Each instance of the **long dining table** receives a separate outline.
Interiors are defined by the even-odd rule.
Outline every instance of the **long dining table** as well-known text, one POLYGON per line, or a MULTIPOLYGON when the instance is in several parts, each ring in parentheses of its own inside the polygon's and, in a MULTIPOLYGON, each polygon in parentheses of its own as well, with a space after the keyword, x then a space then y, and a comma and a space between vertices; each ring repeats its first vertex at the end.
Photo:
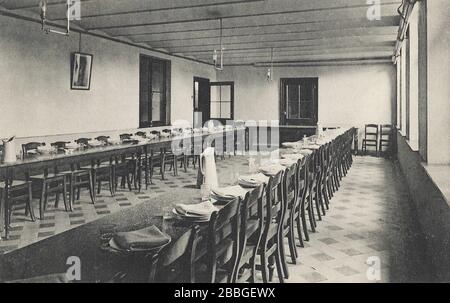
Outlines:
MULTIPOLYGON (((118 270, 115 264, 115 257, 101 248, 100 232, 103 226, 114 224, 117 231, 124 231, 137 230, 148 226, 155 225, 171 237, 171 243, 163 249, 176 249, 177 243, 182 241, 183 237, 189 237, 192 223, 174 218, 167 220, 163 219, 163 209, 174 207, 177 203, 192 204, 201 202, 201 190, 196 188, 196 179, 192 178, 192 183, 148 199, 137 205, 124 209, 91 222, 74 228, 35 243, 0 256, 0 281, 7 281, 57 273, 65 273, 69 266, 66 263, 69 257, 74 256, 79 258, 81 262, 81 282, 102 282, 110 280, 118 270)), ((219 186, 225 186, 236 184, 238 175, 248 173, 248 156, 237 156, 232 158, 233 164, 225 166, 218 166, 218 171, 220 175, 219 186)), ((162 251, 161 256, 166 252, 162 251)))
MULTIPOLYGON (((164 255, 166 250, 171 250, 172 255, 177 253, 177 244, 189 237, 193 223, 174 218, 166 221, 163 216, 165 209, 174 207, 177 203, 192 204, 201 202, 202 191, 196 187, 196 181, 194 177, 191 183, 175 190, 152 197, 135 206, 124 209, 91 222, 69 230, 30 245, 10 252, 0 257, 0 282, 58 273, 65 273, 68 268, 67 260, 71 257, 78 257, 81 262, 81 282, 105 282, 112 278, 118 270, 116 260, 102 248, 100 234, 102 227, 114 224, 117 231, 127 231, 136 230, 154 225, 170 236, 171 242, 159 254, 164 255)), ((249 158, 255 155, 234 156, 230 165, 218 165, 219 186, 223 187, 237 184, 239 175, 250 173, 249 158)), ((281 153, 295 153, 295 150, 284 149, 281 153)))
MULTIPOLYGON (((105 146, 94 147, 87 149, 78 149, 70 152, 58 153, 50 153, 34 155, 27 157, 22 155, 23 158, 11 163, 0 163, 0 176, 3 177, 13 176, 14 178, 25 179, 27 174, 32 171, 42 173, 44 169, 52 166, 63 167, 68 165, 68 163, 91 163, 96 160, 102 159, 107 160, 121 155, 150 153, 150 150, 157 150, 164 153, 171 148, 175 140, 177 146, 183 145, 179 142, 202 145, 208 140, 208 144, 215 139, 222 139, 223 150, 226 150, 226 146, 227 140, 242 149, 246 148, 248 139, 246 129, 242 127, 237 127, 232 129, 217 130, 211 131, 203 131, 198 133, 186 134, 180 136, 162 137, 149 140, 143 140, 136 144, 112 144, 105 146)), ((4 210, 4 199, 0 199, 0 234, 3 230, 4 210)), ((165 174, 162 170, 161 175, 165 174)))

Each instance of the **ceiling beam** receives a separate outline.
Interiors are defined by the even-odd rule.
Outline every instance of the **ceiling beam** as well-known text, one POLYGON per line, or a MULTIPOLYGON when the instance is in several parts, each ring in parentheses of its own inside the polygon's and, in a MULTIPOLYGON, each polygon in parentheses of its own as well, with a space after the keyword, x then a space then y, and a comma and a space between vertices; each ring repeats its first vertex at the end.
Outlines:
MULTIPOLYGON (((254 47, 264 47, 268 48, 275 47, 280 48, 288 46, 315 46, 319 45, 330 46, 337 44, 343 44, 348 43, 353 45, 364 44, 375 44, 378 42, 395 42, 397 36, 393 35, 378 35, 369 37, 363 36, 343 37, 335 38, 301 39, 297 41, 290 39, 279 39, 260 41, 244 41, 236 43, 224 44, 225 50, 233 50, 237 48, 244 49, 248 49, 254 47)), ((220 44, 218 42, 206 45, 205 44, 184 46, 171 47, 167 48, 173 53, 194 51, 199 50, 212 50, 220 48, 220 44)))
MULTIPOLYGON (((294 18, 302 18, 310 20, 325 20, 338 14, 343 19, 358 15, 364 18, 367 14, 368 5, 364 2, 358 1, 359 4, 349 5, 338 5, 334 2, 327 1, 302 1, 306 7, 308 3, 311 8, 301 8, 297 5, 293 6, 276 4, 272 1, 266 2, 271 5, 257 9, 256 5, 248 5, 236 6, 230 5, 225 9, 220 10, 218 7, 215 11, 204 9, 193 9, 179 10, 173 13, 138 13, 113 18, 109 17, 100 17, 89 20, 82 19, 81 23, 83 27, 89 30, 107 30, 119 28, 123 28, 140 27, 152 25, 165 25, 177 23, 198 22, 224 19, 245 18, 271 16, 283 16, 284 19, 297 14, 294 18), (315 5, 322 4, 321 7, 313 7, 312 3, 315 5), (324 3, 329 6, 323 6, 324 3)), ((394 15, 399 1, 389 1, 381 4, 381 10, 390 13, 394 15)))
MULTIPOLYGON (((396 35, 396 28, 386 29, 388 30, 377 30, 369 31, 364 29, 342 30, 336 30, 313 32, 296 32, 280 33, 260 35, 246 35, 230 37, 223 37, 222 40, 224 46, 231 44, 248 43, 264 42, 288 40, 304 41, 307 40, 315 40, 329 38, 364 37, 384 36, 395 37, 396 35)), ((184 40, 185 39, 166 41, 146 41, 134 40, 137 42, 149 43, 153 47, 165 47, 169 48, 184 47, 197 46, 218 45, 220 41, 220 37, 215 37, 213 38, 207 38, 184 40)))
MULTIPOLYGON (((214 1, 210 2, 207 0, 186 1, 183 3, 174 3, 174 5, 168 6, 166 5, 170 2, 164 1, 166 6, 160 5, 158 6, 150 1, 139 2, 139 6, 134 5, 135 9, 129 9, 134 6, 127 3, 127 7, 116 9, 113 5, 112 8, 116 10, 115 12, 111 10, 108 12, 104 5, 102 9, 96 11, 102 11, 95 14, 95 8, 84 7, 84 11, 87 12, 94 11, 94 12, 83 14, 83 19, 92 18, 116 16, 128 15, 146 13, 170 11, 188 9, 215 7, 223 5, 231 5, 248 4, 254 2, 262 2, 267 0, 230 0, 214 1)), ((62 17, 57 18, 64 12, 64 8, 60 8, 60 10, 53 13, 55 17, 54 21, 63 20, 66 18, 62 17)), ((97 5, 97 7, 102 7, 102 5, 97 5)))

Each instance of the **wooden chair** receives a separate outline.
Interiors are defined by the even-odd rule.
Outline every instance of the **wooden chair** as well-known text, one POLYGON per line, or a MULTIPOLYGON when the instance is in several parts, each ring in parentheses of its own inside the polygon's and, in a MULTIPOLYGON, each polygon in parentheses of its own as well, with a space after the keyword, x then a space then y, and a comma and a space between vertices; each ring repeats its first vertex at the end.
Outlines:
POLYGON ((261 242, 258 248, 258 253, 260 257, 260 264, 255 268, 261 270, 263 282, 267 283, 272 280, 275 267, 275 262, 280 283, 284 283, 284 275, 282 262, 284 256, 281 255, 281 250, 280 245, 284 245, 279 242, 281 230, 281 226, 280 222, 283 222, 285 211, 285 203, 283 203, 282 192, 282 186, 283 172, 281 171, 270 179, 268 184, 266 187, 266 208, 264 212, 264 227, 261 242))
POLYGON ((317 170, 317 164, 319 153, 316 149, 310 156, 308 163, 307 176, 307 186, 306 197, 307 201, 305 202, 309 220, 310 224, 311 231, 314 232, 317 230, 315 228, 317 224, 315 219, 315 215, 313 201, 316 188, 316 184, 317 180, 316 178, 317 170))
POLYGON ((252 283, 256 283, 255 271, 256 273, 256 259, 259 245, 261 241, 263 229, 263 213, 265 204, 263 204, 265 192, 265 185, 261 185, 249 192, 241 203, 241 219, 239 239, 239 251, 234 274, 231 280, 232 283, 243 283, 248 281, 252 283))
POLYGON ((93 172, 92 168, 88 167, 82 168, 79 161, 74 161, 69 164, 70 166, 70 170, 62 172, 66 175, 69 181, 69 199, 70 207, 72 208, 75 202, 75 199, 80 200, 81 188, 86 188, 89 190, 90 198, 93 205, 95 202, 95 190, 93 182, 93 172))
MULTIPOLYGON (((295 215, 298 199, 297 167, 297 164, 293 164, 293 165, 286 169, 284 178, 283 179, 283 200, 286 205, 285 208, 286 213, 283 217, 283 221, 280 222, 281 226, 281 234, 280 232, 279 237, 278 243, 280 243, 280 254, 285 257, 284 245, 283 245, 285 236, 288 241, 288 245, 290 253, 291 260, 293 264, 296 264, 296 261, 298 254, 295 243, 295 233, 294 224, 296 219, 295 215)), ((283 259, 282 265, 283 267, 284 277, 288 279, 289 275, 287 265, 285 258, 281 258, 283 259)))
POLYGON ((383 147, 386 147, 386 154, 388 154, 390 150, 391 146, 392 134, 392 125, 388 124, 383 124, 381 125, 380 126, 380 131, 379 150, 381 152, 383 152, 383 147))
POLYGON ((22 144, 22 153, 24 158, 26 158, 38 154, 38 148, 42 146, 46 146, 46 143, 40 142, 28 142, 30 143, 22 144))
MULTIPOLYGON (((11 218, 15 204, 20 201, 26 201, 25 215, 30 215, 30 218, 34 223, 35 219, 34 211, 32 205, 32 181, 27 181, 15 180, 12 173, 12 170, 7 169, 4 176, 2 181, 0 175, 0 206, 2 203, 2 199, 4 202, 4 221, 5 239, 9 239, 9 234, 11 218)), ((3 148, 3 146, 0 146, 0 152, 3 148)))
POLYGON ((365 127, 365 131, 364 138, 362 142, 362 149, 364 154, 367 154, 367 147, 375 147, 377 156, 379 151, 378 149, 379 129, 377 124, 366 124, 365 127))
POLYGON ((297 162, 297 197, 298 201, 294 209, 293 216, 296 223, 297 228, 297 232, 300 246, 304 248, 303 235, 305 236, 305 240, 309 241, 308 231, 306 217, 306 210, 308 206, 306 196, 307 198, 308 184, 307 185, 308 177, 308 170, 310 155, 307 155, 302 159, 297 162))
MULTIPOLYGON (((110 194, 113 196, 115 195, 114 178, 114 163, 112 157, 107 160, 102 158, 92 159, 90 165, 82 166, 81 165, 80 169, 85 170, 90 170, 92 178, 92 183, 91 187, 93 190, 93 199, 95 203, 97 194, 101 194, 101 186, 102 182, 108 182, 110 194)), ((99 141, 106 142, 102 140, 95 139, 99 141)))
POLYGON ((32 181, 34 187, 38 187, 37 188, 40 194, 39 206, 40 214, 40 219, 43 220, 44 218, 44 213, 47 207, 48 199, 48 195, 53 193, 56 195, 55 202, 55 208, 58 208, 60 195, 62 195, 66 211, 72 211, 71 205, 67 199, 67 186, 68 184, 66 174, 60 173, 57 166, 53 164, 53 167, 49 166, 45 167, 43 173, 34 175, 27 173, 27 180, 32 181))
MULTIPOLYGON (((173 173, 175 177, 178 174, 176 162, 177 162, 177 157, 169 152, 164 148, 160 148, 160 150, 156 152, 153 148, 149 152, 150 156, 148 159, 149 163, 150 175, 150 184, 154 174, 154 170, 156 167, 160 167, 161 180, 165 180, 165 172, 167 163, 173 168, 173 173)), ((157 136, 160 138, 162 133, 158 131, 151 131, 150 133, 157 136)))
POLYGON ((194 224, 192 228, 178 239, 174 245, 167 246, 167 247, 161 255, 158 261, 155 282, 174 283, 189 283, 195 281, 195 262, 192 261, 195 257, 194 244, 197 240, 198 235, 200 232, 200 225, 194 224))
POLYGON ((213 213, 206 229, 199 229, 193 245, 193 256, 194 282, 213 283, 223 283, 230 282, 233 276, 239 250, 239 246, 240 210, 240 198, 234 200, 229 202, 218 211, 213 213))
MULTIPOLYGON (((59 172, 57 165, 43 167, 43 173, 35 174, 29 171, 25 173, 26 181, 32 181, 33 187, 37 187, 37 191, 39 191, 40 197, 39 203, 40 219, 44 220, 44 212, 47 206, 48 198, 49 194, 55 193, 56 197, 55 202, 55 207, 57 208, 59 204, 59 196, 62 194, 66 211, 72 211, 69 201, 67 201, 67 179, 65 174, 59 172)), ((45 146, 45 143, 31 142, 22 145, 22 149, 24 157, 29 156, 31 152, 36 153, 39 146, 45 146)))

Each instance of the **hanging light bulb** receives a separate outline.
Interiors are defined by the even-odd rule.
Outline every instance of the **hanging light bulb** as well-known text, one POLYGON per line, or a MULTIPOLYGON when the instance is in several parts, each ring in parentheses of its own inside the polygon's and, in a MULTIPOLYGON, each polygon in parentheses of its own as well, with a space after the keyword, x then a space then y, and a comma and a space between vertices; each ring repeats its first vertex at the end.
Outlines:
POLYGON ((270 66, 267 71, 267 75, 266 73, 267 79, 268 81, 272 81, 273 79, 273 48, 271 48, 271 61, 270 66))
POLYGON ((47 8, 47 4, 46 0, 42 0, 39 2, 40 14, 42 26, 42 28, 43 30, 45 25, 46 19, 47 8))
POLYGON ((220 39, 219 44, 220 42, 220 48, 219 52, 215 49, 214 48, 213 57, 213 61, 215 69, 222 71, 223 69, 223 55, 225 48, 224 49, 223 45, 222 36, 223 38, 222 29, 222 20, 221 18, 219 19, 220 23, 220 39), (219 54, 220 56, 220 61, 218 64, 219 58, 219 54), (219 53, 220 51, 220 55, 219 53))

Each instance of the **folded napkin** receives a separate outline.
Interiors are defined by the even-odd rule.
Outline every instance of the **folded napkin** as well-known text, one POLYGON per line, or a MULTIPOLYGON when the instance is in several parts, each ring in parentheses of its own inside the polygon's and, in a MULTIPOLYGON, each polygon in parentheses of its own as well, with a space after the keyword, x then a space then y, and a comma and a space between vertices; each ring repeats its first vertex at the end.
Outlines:
POLYGON ((149 250, 160 247, 169 243, 171 239, 169 236, 161 232, 156 226, 152 225, 152 226, 144 228, 139 230, 127 232, 119 232, 115 234, 113 238, 115 243, 120 248, 126 250, 149 250))
POLYGON ((279 164, 274 164, 276 165, 264 166, 259 168, 259 171, 265 175, 268 176, 273 176, 277 174, 281 171, 285 170, 285 167, 279 164))
POLYGON ((232 200, 238 197, 243 198, 244 198, 247 193, 247 190, 238 185, 234 185, 236 186, 232 186, 226 187, 213 189, 211 192, 211 196, 217 200, 219 201, 223 201, 232 200))
POLYGON ((252 188, 256 187, 264 183, 267 184, 270 178, 261 173, 258 174, 256 174, 245 176, 240 176, 238 179, 239 185, 243 187, 252 188))
POLYGON ((177 214, 183 217, 192 217, 201 219, 205 219, 209 220, 210 216, 214 212, 219 210, 213 205, 211 201, 207 201, 202 203, 194 204, 178 204, 175 206, 175 210, 177 214))

